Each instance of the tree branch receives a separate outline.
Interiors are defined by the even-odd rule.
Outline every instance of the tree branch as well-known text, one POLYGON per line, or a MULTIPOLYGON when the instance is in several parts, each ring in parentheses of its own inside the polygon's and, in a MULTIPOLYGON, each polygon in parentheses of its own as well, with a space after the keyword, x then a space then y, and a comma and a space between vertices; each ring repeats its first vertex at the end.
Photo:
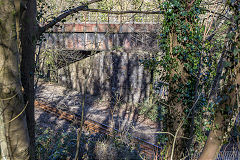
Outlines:
POLYGON ((91 0, 91 1, 84 3, 80 6, 67 10, 63 13, 57 17, 55 18, 47 24, 44 26, 39 28, 37 36, 39 36, 48 29, 52 27, 57 23, 61 21, 63 19, 72 14, 77 12, 86 10, 88 7, 88 5, 98 2, 103 1, 101 0, 91 0))
POLYGON ((231 21, 231 19, 224 15, 220 13, 206 9, 207 8, 200 8, 204 11, 209 12, 213 14, 219 15, 219 16, 224 18, 230 21, 231 21))
POLYGON ((47 24, 45 26, 39 27, 38 33, 37 35, 38 37, 48 29, 52 27, 57 23, 61 21, 61 20, 74 13, 81 11, 96 12, 112 14, 117 14, 117 15, 133 13, 151 14, 162 14, 162 11, 139 11, 135 10, 125 11, 112 11, 97 9, 90 9, 89 10, 88 5, 98 2, 103 1, 101 0, 94 0, 84 3, 80 6, 76 7, 72 9, 69 9, 63 12, 62 14, 55 18, 47 24))
POLYGON ((84 11, 95 12, 105 13, 114 14, 120 15, 123 14, 135 13, 150 14, 162 14, 162 11, 139 11, 135 10, 123 11, 112 11, 97 9, 93 9, 85 8, 84 11))

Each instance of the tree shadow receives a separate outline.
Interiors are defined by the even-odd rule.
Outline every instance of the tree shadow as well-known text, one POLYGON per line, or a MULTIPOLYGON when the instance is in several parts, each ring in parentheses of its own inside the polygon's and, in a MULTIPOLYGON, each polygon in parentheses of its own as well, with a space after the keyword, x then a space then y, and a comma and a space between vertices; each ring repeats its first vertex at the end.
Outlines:
MULTIPOLYGON (((99 122, 113 127, 127 134, 132 134, 133 136, 137 136, 147 141, 154 143, 156 142, 154 133, 144 133, 145 130, 152 132, 156 131, 157 128, 155 124, 139 116, 138 104, 140 103, 149 96, 149 90, 150 78, 151 76, 148 71, 144 70, 139 61, 146 53, 139 51, 134 51, 120 50, 122 51, 106 52, 102 52, 85 58, 80 61, 76 61, 58 70, 59 82, 61 85, 66 86, 72 90, 64 89, 60 95, 57 94, 58 91, 54 89, 49 89, 43 85, 38 88, 44 92, 44 89, 51 90, 52 96, 50 93, 41 97, 42 93, 37 95, 37 98, 42 99, 62 110, 71 111, 77 114, 81 115, 81 106, 84 94, 86 94, 85 102, 84 115, 88 118, 92 118, 99 122), (88 75, 88 71, 90 64, 93 66, 91 76, 88 75), (73 93, 72 89, 77 90, 73 93), (88 79, 86 84, 85 86, 86 79, 88 79), (93 60, 89 59, 92 57, 93 60)), ((39 117, 56 125, 58 123, 56 120, 43 114, 39 117)), ((122 40, 130 37, 123 35, 122 40)), ((67 125, 63 127, 66 131, 68 129, 67 125)), ((124 42, 119 42, 123 45, 124 42)))
MULTIPOLYGON (((70 87, 79 91, 80 91, 82 94, 86 79, 88 78, 87 86, 85 91, 89 96, 86 101, 90 100, 91 102, 86 103, 90 106, 85 110, 87 116, 107 125, 113 126, 111 123, 114 123, 114 127, 117 129, 122 129, 127 127, 134 124, 134 128, 144 123, 139 121, 139 116, 138 111, 137 104, 143 101, 149 94, 148 90, 150 81, 150 76, 148 72, 144 70, 139 61, 141 57, 144 53, 136 53, 124 51, 116 51, 114 52, 103 52, 96 55, 92 56, 92 60, 88 58, 70 65, 68 70, 60 69, 60 82, 64 84, 71 84, 70 87), (93 66, 92 73, 89 78, 87 74, 86 69, 91 63, 93 66), (61 77, 65 76, 68 75, 70 76, 66 79, 72 82, 65 82, 61 80, 61 77), (107 103, 103 103, 99 102, 103 98, 107 98, 107 103), (92 99, 89 97, 96 96, 96 98, 92 99), (92 103, 98 103, 98 108, 96 104, 92 103), (114 122, 111 122, 113 118, 114 122), (67 71, 69 73, 64 73, 67 71)), ((150 128, 152 131, 154 127, 148 124, 146 127, 139 128, 139 130, 146 128, 150 128)), ((145 139, 149 134, 144 134, 137 134, 145 139)), ((151 136, 151 138, 146 139, 154 142, 155 140, 154 136, 151 136)), ((132 128, 128 127, 129 132, 132 128)), ((78 112, 80 115, 80 108, 78 112)), ((151 122, 147 122, 151 124, 151 122)))

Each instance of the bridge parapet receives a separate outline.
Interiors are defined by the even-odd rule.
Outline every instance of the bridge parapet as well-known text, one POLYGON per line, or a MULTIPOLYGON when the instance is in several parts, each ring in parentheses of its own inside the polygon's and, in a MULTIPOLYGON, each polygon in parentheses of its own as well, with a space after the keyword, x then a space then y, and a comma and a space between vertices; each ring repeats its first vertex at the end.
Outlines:
POLYGON ((49 32, 44 34, 47 41, 43 46, 49 48, 61 48, 65 50, 96 50, 98 51, 111 50, 115 48, 122 48, 127 50, 135 48, 144 47, 153 49, 153 48, 157 47, 157 33, 160 26, 156 24, 66 24, 61 27, 55 27, 49 32))

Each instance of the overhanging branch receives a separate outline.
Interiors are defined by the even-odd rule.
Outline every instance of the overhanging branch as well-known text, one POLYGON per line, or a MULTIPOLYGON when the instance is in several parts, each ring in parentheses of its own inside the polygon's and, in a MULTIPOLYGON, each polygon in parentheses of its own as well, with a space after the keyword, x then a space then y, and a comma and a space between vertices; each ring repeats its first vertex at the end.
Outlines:
POLYGON ((39 28, 38 35, 39 36, 43 33, 48 29, 52 27, 57 23, 61 21, 61 20, 74 13, 85 10, 88 8, 88 5, 98 2, 103 1, 101 0, 91 0, 91 1, 84 3, 80 6, 67 10, 63 13, 57 17, 55 18, 47 24, 44 26, 39 28))
POLYGON ((119 15, 124 14, 136 13, 149 14, 162 14, 162 11, 139 11, 135 10, 123 11, 111 11, 107 10, 95 9, 91 9, 88 8, 84 9, 84 11, 95 12, 106 13, 111 14, 115 14, 119 15))
POLYGON ((138 14, 136 13, 147 14, 162 14, 162 11, 139 11, 135 10, 123 11, 113 11, 97 9, 90 9, 89 10, 88 5, 98 2, 103 1, 101 0, 93 0, 88 2, 87 2, 80 6, 76 7, 72 9, 69 9, 65 11, 57 17, 44 26, 43 27, 39 27, 38 36, 38 37, 48 29, 52 27, 57 23, 61 21, 61 20, 74 13, 81 11, 96 12, 112 14, 117 14, 117 15, 133 13, 138 14))

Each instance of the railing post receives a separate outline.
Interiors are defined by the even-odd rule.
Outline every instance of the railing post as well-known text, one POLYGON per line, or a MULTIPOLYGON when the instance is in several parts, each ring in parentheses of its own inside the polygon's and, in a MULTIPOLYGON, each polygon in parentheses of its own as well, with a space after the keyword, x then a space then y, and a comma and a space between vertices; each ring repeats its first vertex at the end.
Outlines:
POLYGON ((86 40, 87 39, 86 35, 87 37, 86 32, 86 12, 84 12, 85 21, 84 24, 84 50, 86 50, 86 40))
POLYGON ((95 49, 98 50, 98 44, 97 39, 98 25, 98 13, 96 11, 96 24, 95 37, 95 49))

